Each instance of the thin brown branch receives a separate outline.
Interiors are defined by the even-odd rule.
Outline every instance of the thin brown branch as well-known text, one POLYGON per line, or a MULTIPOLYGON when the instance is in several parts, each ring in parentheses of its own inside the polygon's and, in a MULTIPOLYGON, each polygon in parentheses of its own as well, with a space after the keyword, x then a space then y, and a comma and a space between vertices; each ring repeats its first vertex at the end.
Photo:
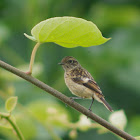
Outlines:
POLYGON ((134 137, 123 131, 115 127, 109 123, 105 120, 93 113, 79 104, 73 101, 68 97, 56 90, 42 82, 35 78, 29 75, 28 75, 25 73, 6 63, 2 61, 0 61, 0 67, 1 67, 20 77, 26 80, 47 92, 61 100, 63 102, 70 106, 81 113, 85 115, 89 118, 90 118, 106 128, 114 133, 119 136, 127 140, 137 140, 134 137))

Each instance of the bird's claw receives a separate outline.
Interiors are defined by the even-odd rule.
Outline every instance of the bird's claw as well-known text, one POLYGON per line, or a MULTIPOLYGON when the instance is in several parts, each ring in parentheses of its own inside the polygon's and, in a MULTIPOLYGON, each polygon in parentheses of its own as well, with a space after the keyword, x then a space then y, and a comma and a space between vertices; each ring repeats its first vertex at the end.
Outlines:
POLYGON ((89 111, 92 112, 92 111, 89 107, 89 111))
POLYGON ((72 97, 69 98, 74 102, 74 98, 72 97))

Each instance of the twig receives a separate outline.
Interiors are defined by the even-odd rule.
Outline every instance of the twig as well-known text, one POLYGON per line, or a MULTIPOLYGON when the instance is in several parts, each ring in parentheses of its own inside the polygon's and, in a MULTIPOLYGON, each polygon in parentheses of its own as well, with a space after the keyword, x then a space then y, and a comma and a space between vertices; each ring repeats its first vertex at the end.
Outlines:
POLYGON ((0 113, 0 117, 5 119, 10 123, 17 135, 19 139, 20 140, 24 140, 24 138, 20 130, 16 124, 10 117, 9 115, 0 113))
POLYGON ((32 77, 33 76, 27 75, 27 74, 4 62, 0 60, 0 67, 1 67, 20 77, 26 80, 47 92, 51 94, 59 99, 63 102, 70 106, 76 110, 87 116, 89 118, 90 118, 106 128, 114 133, 119 136, 127 140, 137 140, 134 137, 123 131, 115 127, 109 123, 105 120, 93 113, 79 104, 75 102, 74 102, 68 97, 56 90, 42 82, 37 79, 32 77))

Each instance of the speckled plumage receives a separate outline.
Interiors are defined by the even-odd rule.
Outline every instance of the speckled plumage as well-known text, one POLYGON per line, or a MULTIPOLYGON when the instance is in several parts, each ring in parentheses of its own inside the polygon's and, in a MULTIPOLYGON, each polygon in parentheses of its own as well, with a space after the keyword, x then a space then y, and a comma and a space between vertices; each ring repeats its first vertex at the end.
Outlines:
POLYGON ((106 108, 112 111, 112 109, 109 104, 105 101, 104 95, 103 95, 101 90, 100 88, 95 81, 91 75, 88 71, 81 67, 80 63, 74 58, 70 56, 66 56, 68 57, 63 58, 60 64, 61 64, 65 71, 64 77, 65 81, 66 84, 70 91, 75 95, 82 98, 93 99, 93 100, 95 99, 100 102, 104 104, 106 108))

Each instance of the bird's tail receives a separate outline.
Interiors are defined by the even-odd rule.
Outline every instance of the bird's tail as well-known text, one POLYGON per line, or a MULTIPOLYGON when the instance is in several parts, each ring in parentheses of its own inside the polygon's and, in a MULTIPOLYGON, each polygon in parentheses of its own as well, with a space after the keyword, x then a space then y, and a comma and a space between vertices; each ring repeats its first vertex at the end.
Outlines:
POLYGON ((114 110, 112 108, 102 96, 100 99, 104 105, 108 110, 112 112, 114 110))

